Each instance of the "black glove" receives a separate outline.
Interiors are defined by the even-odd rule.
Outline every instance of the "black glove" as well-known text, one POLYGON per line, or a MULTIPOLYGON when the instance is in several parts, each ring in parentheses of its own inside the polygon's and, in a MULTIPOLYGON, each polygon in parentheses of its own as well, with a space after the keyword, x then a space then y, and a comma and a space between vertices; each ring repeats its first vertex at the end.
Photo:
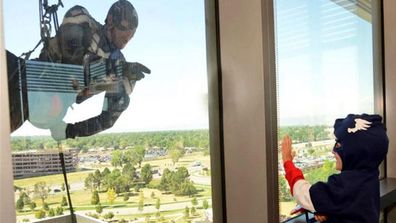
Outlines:
POLYGON ((151 73, 151 70, 142 64, 141 64, 137 62, 129 63, 131 62, 125 62, 123 65, 123 76, 127 77, 129 81, 138 80, 139 80, 145 77, 144 73, 149 74, 151 73))

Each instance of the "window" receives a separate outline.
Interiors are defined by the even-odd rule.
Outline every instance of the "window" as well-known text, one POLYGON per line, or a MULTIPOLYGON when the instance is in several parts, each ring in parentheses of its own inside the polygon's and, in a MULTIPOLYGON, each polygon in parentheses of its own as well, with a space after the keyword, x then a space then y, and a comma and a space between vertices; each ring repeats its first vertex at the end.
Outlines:
MULTIPOLYGON (((204 1, 191 1, 186 3, 176 0, 163 4, 157 1, 131 1, 139 17, 139 25, 132 39, 122 51, 127 62, 139 62, 151 69, 151 74, 146 74, 144 78, 136 82, 130 98, 129 106, 119 117, 111 128, 88 137, 78 137, 57 142, 51 136, 57 133, 53 130, 36 128, 39 119, 27 121, 11 135, 16 192, 17 206, 17 220, 21 222, 27 219, 32 220, 68 212, 65 190, 69 187, 74 210, 80 214, 109 219, 128 220, 142 219, 161 222, 181 219, 188 220, 205 220, 212 221, 212 187, 211 178, 212 170, 209 143, 208 98, 206 60, 205 17, 204 1), (61 173, 58 152, 59 147, 63 150, 69 185, 65 185, 61 173)), ((34 115, 30 113, 30 118, 39 117, 43 120, 49 120, 48 111, 64 113, 63 105, 67 105, 67 112, 60 117, 67 124, 78 123, 98 115, 112 105, 107 100, 105 93, 99 92, 79 104, 73 104, 80 91, 65 90, 65 86, 75 80, 73 74, 84 72, 84 67, 72 60, 74 65, 57 62, 47 66, 44 74, 39 66, 44 66, 34 59, 40 56, 41 44, 30 57, 30 61, 26 62, 27 76, 31 75, 38 66, 38 77, 29 80, 27 84, 30 112, 36 111, 34 115), (67 81, 48 75, 54 66, 62 74, 67 72, 67 81), (28 86, 32 83, 36 84, 40 90, 34 91, 28 86), (58 95, 54 97, 49 92, 55 89, 58 95), (32 108, 40 103, 45 106, 32 108)), ((37 3, 21 1, 6 1, 4 3, 4 17, 6 49, 17 56, 32 49, 40 38, 40 31, 37 22, 37 3)), ((75 1, 63 2, 65 8, 59 7, 58 13, 60 24, 67 10, 77 4, 85 7, 96 21, 102 23, 105 19, 112 2, 94 3, 75 1)), ((90 64, 90 71, 100 73, 100 69, 90 64)), ((100 80, 92 78, 92 83, 102 86, 100 80)), ((77 88, 85 83, 83 78, 78 81, 77 88)), ((108 94, 113 93, 106 87, 108 94)), ((49 5, 57 3, 49 1, 49 5)))
MULTIPOLYGON (((378 101, 382 100, 380 91, 377 86, 377 82, 381 75, 376 69, 380 62, 377 57, 378 51, 377 39, 379 34, 377 28, 372 24, 378 19, 377 4, 367 1, 337 1, 333 0, 305 1, 299 1, 275 0, 276 55, 278 88, 278 111, 279 141, 287 133, 293 138, 293 147, 296 152, 295 162, 303 171, 308 181, 312 183, 320 180, 325 181, 330 174, 334 173, 334 160, 331 150, 334 143, 334 139, 332 126, 336 118, 344 117, 351 113, 382 113, 382 108, 378 106, 378 101)), ((279 197, 281 222, 291 217, 289 213, 295 205, 284 177, 282 161, 279 159, 279 197)))

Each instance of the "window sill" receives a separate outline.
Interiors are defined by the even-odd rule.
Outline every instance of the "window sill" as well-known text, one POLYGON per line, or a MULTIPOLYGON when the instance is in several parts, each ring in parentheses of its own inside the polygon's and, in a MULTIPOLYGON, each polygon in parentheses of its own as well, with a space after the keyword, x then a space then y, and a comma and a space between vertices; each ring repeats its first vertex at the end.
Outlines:
POLYGON ((380 198, 381 196, 380 203, 380 209, 384 209, 396 203, 396 178, 386 178, 380 181, 380 198))
POLYGON ((308 222, 306 219, 306 214, 302 214, 291 219, 287 220, 281 223, 312 223, 316 222, 313 218, 313 214, 309 213, 308 215, 310 220, 308 222))

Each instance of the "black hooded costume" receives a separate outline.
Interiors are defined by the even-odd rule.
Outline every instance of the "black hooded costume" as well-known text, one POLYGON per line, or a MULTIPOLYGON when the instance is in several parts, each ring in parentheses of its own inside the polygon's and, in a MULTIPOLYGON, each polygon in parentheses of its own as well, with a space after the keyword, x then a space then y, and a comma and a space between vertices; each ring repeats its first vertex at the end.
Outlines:
POLYGON ((341 157, 343 166, 341 173, 330 176, 327 183, 321 182, 312 185, 309 191, 312 202, 317 213, 323 214, 329 217, 326 222, 337 223, 374 223, 379 221, 380 192, 379 191, 379 172, 378 168, 380 164, 384 159, 388 150, 388 139, 385 128, 381 121, 383 119, 378 115, 349 115, 344 119, 336 119, 334 126, 334 132, 337 142, 342 146, 333 150, 341 157))

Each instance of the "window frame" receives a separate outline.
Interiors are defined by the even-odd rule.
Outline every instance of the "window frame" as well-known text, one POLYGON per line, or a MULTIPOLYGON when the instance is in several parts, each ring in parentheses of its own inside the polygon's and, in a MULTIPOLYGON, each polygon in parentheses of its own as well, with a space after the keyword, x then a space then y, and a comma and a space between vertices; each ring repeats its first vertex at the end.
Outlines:
MULTIPOLYGON (((0 81, 0 97, 2 101, 0 105, 0 121, 1 125, 0 138, 1 146, 0 167, 0 176, 2 180, 0 182, 0 197, 2 198, 2 202, 0 202, 0 222, 15 222, 16 220, 14 196, 13 175, 12 161, 10 141, 10 130, 9 128, 10 124, 9 119, 8 86, 7 88, 8 79, 6 69, 6 60, 4 42, 4 37, 3 16, 0 16, 0 81)), ((3 4, 2 0, 0 0, 0 11, 3 12, 3 4)))
MULTIPOLYGON (((209 124, 210 146, 211 164, 212 196, 213 222, 226 222, 225 199, 225 193, 223 147, 222 112, 221 81, 219 57, 219 45, 218 4, 218 0, 204 0, 205 7, 207 63, 209 112, 209 124)), ((3 23, 3 17, 0 15, 0 74, 1 80, 0 84, 1 98, 3 102, 0 106, 1 131, 0 135, 2 150, 2 154, 0 157, 0 174, 1 178, 0 187, 0 196, 3 200, 0 204, 0 222, 16 222, 16 217, 14 197, 13 174, 11 148, 10 141, 8 91, 7 85, 8 81, 6 65, 4 38, 3 23)), ((3 1, 0 0, 0 12, 3 12, 3 1)))
MULTIPOLYGON (((235 117, 236 113, 228 103, 230 97, 224 94, 223 88, 234 84, 233 77, 240 75, 231 68, 241 66, 244 62, 235 65, 231 60, 223 61, 220 53, 231 46, 223 46, 224 39, 235 38, 227 35, 228 29, 218 20, 228 17, 220 14, 227 14, 238 13, 238 6, 247 5, 247 9, 255 13, 260 12, 257 21, 262 29, 259 34, 255 33, 252 35, 261 35, 258 39, 245 38, 243 43, 247 45, 253 44, 262 55, 260 63, 254 63, 254 65, 264 70, 257 74, 266 82, 267 89, 262 88, 250 90, 246 94, 261 94, 265 101, 265 106, 260 111, 276 108, 276 103, 273 96, 264 93, 270 92, 277 85, 267 86, 272 82, 266 81, 275 79, 274 62, 274 57, 273 20, 272 10, 273 0, 255 0, 247 2, 235 0, 205 0, 207 13, 207 30, 212 30, 207 37, 208 58, 215 57, 208 61, 209 89, 209 102, 211 149, 211 153, 215 155, 212 162, 219 157, 220 162, 212 165, 213 171, 212 175, 214 219, 215 222, 237 222, 239 213, 247 213, 243 217, 251 222, 277 222, 272 219, 279 219, 277 195, 277 172, 271 170, 277 169, 276 162, 268 163, 264 162, 263 168, 259 170, 254 170, 254 174, 263 175, 270 180, 266 184, 261 176, 258 180, 261 185, 266 185, 264 195, 253 197, 252 205, 266 204, 262 209, 270 208, 264 213, 269 213, 268 217, 248 211, 249 207, 239 207, 243 210, 234 213, 225 211, 228 209, 233 209, 252 197, 248 197, 241 201, 232 201, 228 204, 226 198, 231 197, 239 190, 248 188, 258 193, 259 188, 243 187, 241 182, 237 185, 231 185, 232 181, 226 177, 227 168, 243 153, 231 153, 235 143, 229 139, 229 135, 238 136, 239 131, 233 132, 224 128, 224 123, 229 121, 225 114, 235 117)), ((0 106, 1 129, 0 134, 2 153, 0 157, 0 174, 2 178, 0 185, 0 196, 4 199, 0 204, 0 222, 15 222, 14 207, 14 192, 12 182, 12 174, 11 155, 9 139, 9 123, 7 81, 5 66, 3 19, 0 15, 0 74, 1 80, 0 84, 1 98, 4 99, 0 106)), ((382 91, 383 105, 379 104, 383 109, 383 113, 386 123, 396 123, 396 117, 386 116, 396 111, 396 88, 391 86, 396 83, 396 78, 393 74, 396 70, 396 64, 393 60, 396 50, 396 15, 392 9, 396 8, 396 3, 392 0, 383 0, 383 14, 383 34, 382 51, 384 64, 376 68, 383 71, 383 83, 384 87, 382 91)), ((259 137, 265 138, 263 143, 251 151, 256 151, 258 156, 262 156, 277 160, 277 154, 273 150, 276 139, 276 113, 269 113, 264 120, 260 118, 257 124, 270 128, 263 134, 259 133, 259 137)), ((393 161, 396 157, 396 147, 392 139, 396 137, 396 126, 388 125, 388 135, 390 139, 390 145, 387 159, 393 161)), ((387 162, 385 166, 386 172, 385 177, 396 177, 396 162, 387 162)), ((240 99, 234 95, 235 104, 239 104, 244 98, 240 99)), ((241 32, 234 32, 241 39, 245 34, 241 32)), ((254 167, 254 165, 242 163, 244 167, 254 167)), ((234 177, 244 179, 238 172, 234 177)), ((0 11, 3 11, 2 0, 0 0, 0 11)), ((253 140, 261 142, 256 135, 253 140)), ((247 115, 259 116, 255 112, 247 115)), ((245 19, 247 15, 244 14, 241 19, 245 19)), ((237 59, 244 59, 240 55, 237 59)), ((236 28, 241 27, 238 23, 236 28)))
MULTIPOLYGON (((386 125, 387 121, 386 112, 386 104, 385 97, 386 93, 385 82, 385 67, 383 62, 384 54, 384 44, 383 31, 384 33, 383 1, 372 2, 372 21, 373 53, 373 77, 374 99, 374 112, 381 115, 383 117, 383 121, 386 125)), ((380 179, 381 181, 387 178, 387 156, 384 161, 379 168, 380 168, 380 179)), ((282 222, 285 223, 290 223, 304 219, 305 219, 305 214, 300 214, 290 219, 282 222)), ((274 2, 275 0, 271 0, 274 2)), ((279 191, 276 192, 279 193, 279 191)))
POLYGON ((227 222, 226 208, 224 204, 226 203, 225 194, 224 161, 224 151, 222 105, 222 98, 221 71, 219 45, 220 45, 218 37, 219 33, 218 0, 205 0, 206 49, 207 59, 208 91, 209 127, 210 152, 211 160, 212 207, 213 211, 213 222, 227 222))
POLYGON ((258 223, 266 222, 270 223, 279 222, 277 187, 278 183, 277 158, 277 139, 276 91, 273 9, 273 1, 257 0, 248 1, 232 0, 219 0, 219 21, 220 57, 222 93, 222 108, 224 141, 225 189, 227 217, 227 222, 234 223, 245 222, 258 223))
MULTIPOLYGON (((374 12, 372 16, 372 25, 373 47, 373 63, 374 101, 374 112, 381 115, 383 117, 383 121, 386 126, 386 122, 385 89, 385 82, 384 84, 385 76, 385 72, 383 63, 384 53, 384 45, 383 32, 384 28, 383 21, 383 0, 378 2, 372 2, 372 12, 374 12)), ((380 167, 380 180, 383 180, 387 178, 387 165, 386 158, 380 167)), ((301 219, 302 214, 285 221, 283 223, 293 222, 297 219, 301 219)))
MULTIPOLYGON (((227 220, 231 222, 241 222, 241 220, 252 222, 279 222, 277 169, 274 160, 278 161, 277 148, 277 128, 276 124, 277 116, 276 112, 271 113, 277 105, 274 91, 270 90, 276 88, 276 83, 270 82, 276 79, 275 67, 273 8, 274 1, 257 0, 241 3, 236 0, 219 0, 220 28, 220 42, 223 102, 224 129, 224 156, 225 168, 227 220), (234 129, 235 125, 228 122, 240 123, 249 121, 252 117, 258 121, 250 126, 244 125, 240 127, 249 132, 256 130, 261 132, 257 134, 246 135, 241 131, 234 129), (243 185, 251 182, 239 169, 252 171, 248 175, 256 178, 254 183, 260 187, 243 185), (245 31, 251 31, 249 20, 259 24, 260 32, 251 32, 247 38, 245 31), (253 209, 256 205, 261 205, 263 214, 248 210, 249 208, 253 209), (262 97, 264 104, 256 100, 258 108, 252 105, 254 102, 247 103, 246 101, 257 99, 262 97), (254 74, 248 73, 252 70, 246 70, 250 66, 255 66, 257 72, 254 74), (257 160, 262 161, 261 169, 257 170, 255 164, 257 160), (247 79, 257 78, 262 79, 260 84, 247 79), (259 60, 259 62, 246 60, 246 56, 259 56, 249 58, 253 60, 259 60), (245 106, 247 111, 240 111, 239 106, 245 106), (249 82, 252 86, 248 89, 244 82, 249 82), (243 84, 238 80, 243 73, 243 84), (258 143, 256 148, 248 142, 258 143), (242 182, 237 182, 231 178, 239 178, 242 182), (235 198, 239 198, 236 204, 231 202, 235 198), (237 136, 242 143, 232 139, 237 136), (245 197, 239 195, 238 193, 248 193, 245 197), (238 21, 232 18, 238 14, 238 21), (246 162, 238 163, 238 159, 246 162), (243 148, 238 147, 244 142, 243 148), (248 202, 250 207, 244 206, 248 202), (265 130, 260 129, 262 124, 265 130), (235 87, 233 91, 228 88, 235 87), (238 165, 237 169, 232 165, 238 165), (257 138, 262 137, 263 141, 257 138), (251 18, 256 15, 255 19, 251 18)), ((384 74, 381 58, 377 58, 376 72, 383 74, 375 76, 376 112, 384 115, 384 121, 389 122, 386 116, 387 112, 384 101, 385 95, 381 78, 384 74)), ((376 36, 376 42, 382 36, 376 36)), ((379 52, 375 51, 374 54, 378 56, 379 52)))
MULTIPOLYGON (((382 47, 383 51, 383 68, 384 74, 383 78, 384 82, 384 98, 385 96, 384 110, 387 126, 387 131, 389 139, 389 148, 386 160, 391 161, 385 163, 386 167, 385 175, 385 179, 392 179, 396 178, 396 162, 391 162, 396 159, 396 146, 394 140, 396 137, 396 126, 392 123, 396 123, 396 118, 393 114, 396 110, 396 104, 394 103, 396 99, 396 88, 394 87, 396 84, 396 78, 394 74, 396 71, 396 64, 394 63, 396 48, 396 30, 395 26, 396 22, 396 15, 393 10, 396 6, 396 2, 391 0, 382 0, 382 12, 383 14, 382 19, 383 31, 382 29, 383 39, 382 47)), ((386 222, 392 222, 392 220, 396 219, 396 209, 393 204, 393 207, 387 208, 386 207, 384 217, 386 222)))

